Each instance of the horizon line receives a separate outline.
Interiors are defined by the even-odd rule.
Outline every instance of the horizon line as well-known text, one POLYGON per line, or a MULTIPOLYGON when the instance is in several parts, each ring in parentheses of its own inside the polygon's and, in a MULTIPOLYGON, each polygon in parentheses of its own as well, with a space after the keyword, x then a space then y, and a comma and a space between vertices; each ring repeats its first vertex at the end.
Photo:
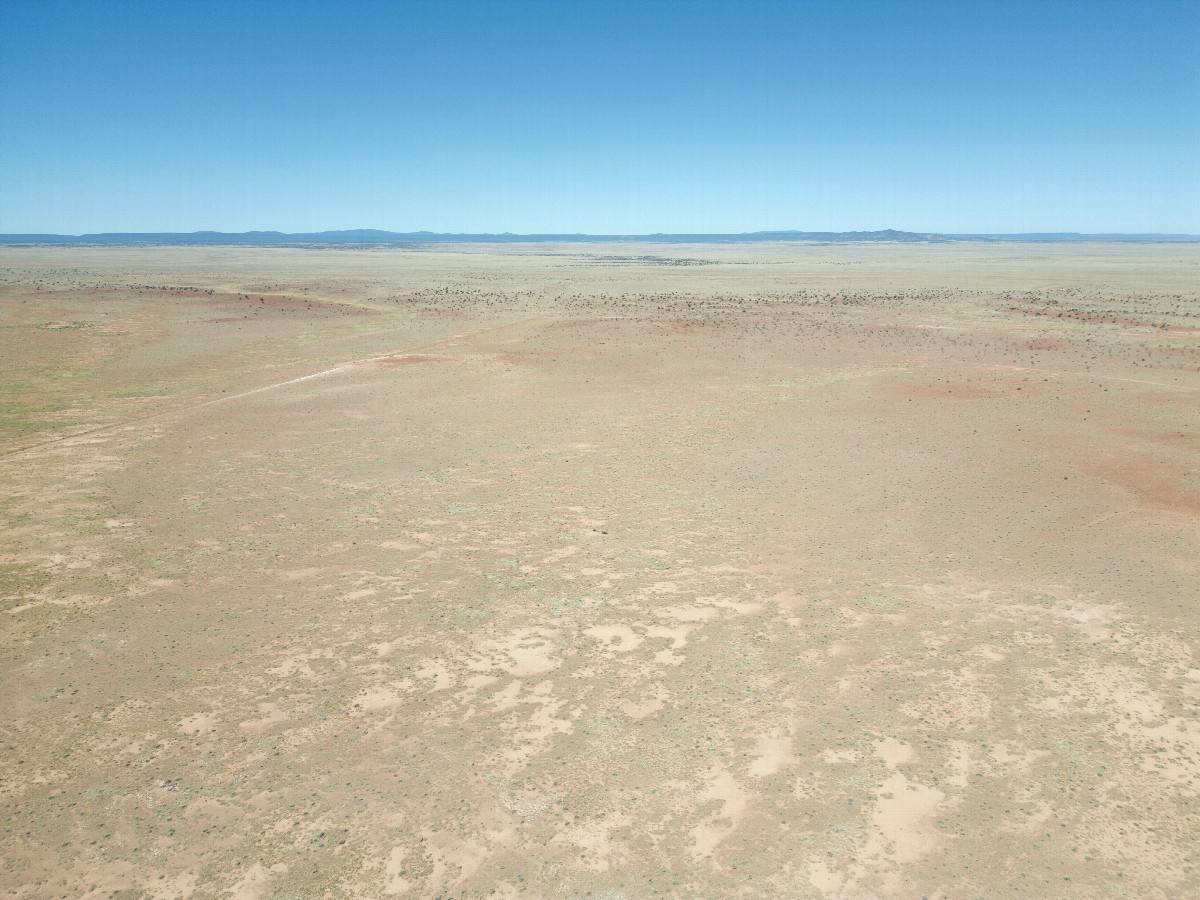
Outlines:
POLYGON ((462 243, 763 243, 775 242, 856 243, 1026 242, 1200 242, 1200 234, 1145 232, 984 232, 970 233, 916 232, 893 229, 837 231, 766 230, 749 232, 672 232, 595 234, 582 232, 515 233, 511 232, 435 232, 426 230, 402 232, 366 228, 299 232, 268 230, 224 232, 214 230, 137 232, 131 231, 85 233, 76 235, 51 233, 0 233, 0 246, 53 245, 206 245, 210 246, 359 245, 462 243))

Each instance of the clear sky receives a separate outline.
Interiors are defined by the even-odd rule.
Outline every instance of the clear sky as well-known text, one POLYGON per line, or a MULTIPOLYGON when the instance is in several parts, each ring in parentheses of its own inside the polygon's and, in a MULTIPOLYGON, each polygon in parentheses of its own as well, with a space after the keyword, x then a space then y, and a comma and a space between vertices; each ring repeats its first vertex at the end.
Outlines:
POLYGON ((811 3, 255 2, 62 3, 0 0, 0 232, 316 230, 367 227, 395 230, 629 233, 876 229, 953 232, 1200 232, 1200 2, 811 3))

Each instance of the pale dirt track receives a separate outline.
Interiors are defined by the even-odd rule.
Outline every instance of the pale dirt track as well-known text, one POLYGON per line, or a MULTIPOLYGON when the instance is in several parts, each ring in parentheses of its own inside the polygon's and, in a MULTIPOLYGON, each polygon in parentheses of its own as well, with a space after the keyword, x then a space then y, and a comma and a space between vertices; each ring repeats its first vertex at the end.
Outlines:
POLYGON ((523 324, 535 319, 524 319, 515 323, 482 328, 468 334, 461 334, 422 345, 397 349, 385 354, 354 360, 314 372, 255 388, 232 395, 225 395, 182 408, 153 414, 128 421, 92 428, 88 428, 44 441, 0 451, 0 456, 22 453, 47 447, 56 444, 119 429, 128 429, 134 426, 170 418, 179 419, 191 412, 219 404, 237 401, 247 397, 347 371, 360 366, 386 361, 435 348, 447 340, 478 336, 523 324))
POLYGON ((0 711, 0 896, 19 898, 748 897, 1198 897, 1200 767, 1200 411, 1200 248, 1181 246, 523 247, 386 251, 0 250, 0 535, 0 614, 5 620, 0 711))

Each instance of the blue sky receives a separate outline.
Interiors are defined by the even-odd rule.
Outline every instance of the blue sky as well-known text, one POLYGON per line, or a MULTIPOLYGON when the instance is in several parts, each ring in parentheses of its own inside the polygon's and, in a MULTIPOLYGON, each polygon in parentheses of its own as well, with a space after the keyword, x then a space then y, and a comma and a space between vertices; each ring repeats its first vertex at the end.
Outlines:
POLYGON ((630 233, 897 228, 941 232, 1200 232, 1200 3, 631 3, 61 3, 0 0, 0 232, 315 230, 366 227, 396 230, 630 233))

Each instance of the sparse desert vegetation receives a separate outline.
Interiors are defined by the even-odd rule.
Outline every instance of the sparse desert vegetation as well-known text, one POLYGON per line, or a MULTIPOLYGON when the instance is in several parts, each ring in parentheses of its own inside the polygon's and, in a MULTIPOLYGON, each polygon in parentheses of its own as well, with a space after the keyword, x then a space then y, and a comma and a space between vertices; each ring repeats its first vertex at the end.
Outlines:
POLYGON ((1200 244, 946 244, 926 245, 519 245, 360 250, 216 248, 0 248, 0 609, 4 618, 0 727, 0 895, 13 898, 754 897, 1198 897, 1200 694, 1200 244))

